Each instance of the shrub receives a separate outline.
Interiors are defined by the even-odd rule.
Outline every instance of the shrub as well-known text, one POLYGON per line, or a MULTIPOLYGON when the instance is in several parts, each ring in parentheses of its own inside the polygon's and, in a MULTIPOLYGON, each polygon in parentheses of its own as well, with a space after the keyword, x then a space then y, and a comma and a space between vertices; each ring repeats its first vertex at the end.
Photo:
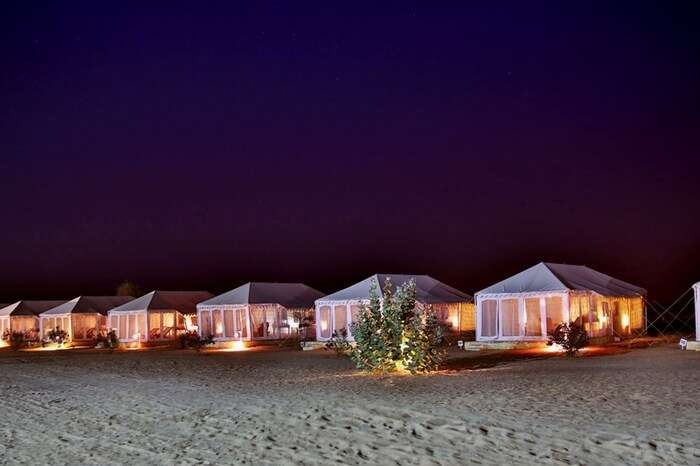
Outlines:
POLYGON ((556 344, 562 347, 568 356, 572 357, 576 355, 577 351, 587 345, 588 341, 588 336, 585 330, 580 326, 572 322, 573 323, 562 323, 556 327, 547 344, 549 345, 556 344))
POLYGON ((8 340, 13 350, 18 350, 23 347, 27 345, 27 340, 25 332, 17 331, 12 331, 8 336, 8 340))
POLYGON ((117 347, 119 343, 119 340, 117 335, 116 330, 112 329, 105 333, 103 332, 98 332, 94 338, 96 347, 99 347, 113 349, 117 347))
POLYGON ((63 344, 67 340, 69 336, 67 332, 63 330, 58 327, 49 331, 47 336, 49 341, 53 343, 59 344, 63 344))
POLYGON ((403 350, 403 362, 404 368, 412 373, 433 371, 437 369, 446 356, 446 352, 442 346, 444 335, 444 328, 430 308, 416 309, 416 311, 409 321, 405 331, 405 338, 403 350))
POLYGON ((423 307, 416 302, 416 286, 413 280, 405 283, 392 292, 391 284, 388 279, 384 287, 383 302, 379 298, 378 284, 374 282, 371 288, 369 305, 361 305, 357 321, 352 324, 352 332, 357 345, 350 354, 358 368, 371 372, 387 372, 402 369, 415 373, 435 370, 444 359, 446 352, 441 348, 444 333, 439 322, 429 306, 423 307))
POLYGON ((213 344, 213 335, 209 335, 209 336, 205 338, 200 336, 197 331, 187 331, 179 336, 180 347, 184 349, 188 348, 195 349, 198 351, 204 346, 213 344))
POLYGON ((325 344, 324 349, 327 350, 331 350, 335 351, 337 355, 346 354, 350 349, 351 351, 351 346, 347 339, 347 329, 344 328, 338 331, 334 331, 332 335, 330 340, 325 344))

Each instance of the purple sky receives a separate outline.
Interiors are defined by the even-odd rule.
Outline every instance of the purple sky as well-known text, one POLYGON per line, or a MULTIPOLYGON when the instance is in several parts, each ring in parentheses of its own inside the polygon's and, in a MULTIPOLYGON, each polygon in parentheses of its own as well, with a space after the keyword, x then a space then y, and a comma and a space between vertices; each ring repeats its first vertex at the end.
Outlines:
POLYGON ((541 260, 585 264, 649 289, 651 297, 669 302, 700 277, 700 19, 690 2, 629 3, 515 2, 485 7, 436 7, 400 2, 385 7, 292 2, 242 7, 235 1, 207 7, 194 2, 149 8, 123 2, 56 2, 50 7, 31 2, 7 9, 0 20, 0 221, 0 302, 32 297, 61 297, 110 292, 126 278, 148 289, 206 289, 216 293, 250 280, 302 281, 329 293, 376 272, 429 274, 471 293, 541 260))

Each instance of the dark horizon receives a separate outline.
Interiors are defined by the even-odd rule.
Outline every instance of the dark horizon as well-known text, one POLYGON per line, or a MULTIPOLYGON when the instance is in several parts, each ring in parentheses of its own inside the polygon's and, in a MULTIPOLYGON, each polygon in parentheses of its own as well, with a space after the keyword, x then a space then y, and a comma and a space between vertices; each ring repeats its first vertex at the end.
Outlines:
POLYGON ((588 5, 512 2, 496 7, 393 5, 261 4, 243 7, 220 2, 208 7, 173 2, 166 8, 77 2, 11 6, 2 19, 0 89, 0 189, 1 249, 0 302, 113 293, 120 282, 130 279, 144 289, 226 291, 249 281, 303 282, 328 294, 375 273, 424 273, 471 294, 541 261, 582 264, 647 289, 650 299, 668 304, 700 278, 700 139, 700 47, 697 8, 691 1, 662 5, 638 2, 588 5))

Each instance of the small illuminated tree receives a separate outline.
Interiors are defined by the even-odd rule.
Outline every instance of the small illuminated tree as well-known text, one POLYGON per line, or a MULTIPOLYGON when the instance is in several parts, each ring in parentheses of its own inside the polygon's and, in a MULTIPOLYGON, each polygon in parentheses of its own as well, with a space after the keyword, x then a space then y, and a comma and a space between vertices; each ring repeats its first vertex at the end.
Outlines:
POLYGON ((387 278, 382 299, 380 299, 377 282, 372 283, 369 305, 361 305, 357 321, 352 323, 352 331, 356 344, 351 355, 358 368, 370 372, 390 372, 399 369, 407 370, 413 373, 436 370, 446 353, 441 348, 443 337, 441 325, 430 308, 418 305, 416 298, 416 286, 413 280, 405 283, 392 292, 391 283, 387 278))

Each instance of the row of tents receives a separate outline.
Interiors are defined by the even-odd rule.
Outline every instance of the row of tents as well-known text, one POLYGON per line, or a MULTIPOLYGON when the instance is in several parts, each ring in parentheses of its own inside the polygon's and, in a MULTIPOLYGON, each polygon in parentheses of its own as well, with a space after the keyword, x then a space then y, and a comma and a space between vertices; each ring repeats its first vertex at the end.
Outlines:
POLYGON ((643 333, 646 327, 646 290, 583 266, 542 262, 476 293, 475 298, 427 275, 404 275, 376 274, 351 286, 328 295, 301 283, 249 283, 217 296, 204 291, 154 291, 136 299, 122 296, 78 297, 70 301, 21 301, 0 308, 0 335, 7 340, 12 332, 25 332, 29 340, 46 340, 49 334, 57 329, 65 331, 74 343, 94 340, 97 334, 113 328, 121 342, 160 342, 175 339, 184 332, 195 331, 205 337, 210 335, 218 342, 270 340, 304 336, 323 341, 331 339, 335 332, 345 329, 352 341, 352 324, 357 318, 360 307, 369 302, 371 288, 376 282, 381 296, 386 290, 387 278, 393 287, 414 279, 419 304, 429 305, 450 332, 481 342, 545 341, 559 323, 573 321, 582 325, 592 338, 610 339, 643 333))

